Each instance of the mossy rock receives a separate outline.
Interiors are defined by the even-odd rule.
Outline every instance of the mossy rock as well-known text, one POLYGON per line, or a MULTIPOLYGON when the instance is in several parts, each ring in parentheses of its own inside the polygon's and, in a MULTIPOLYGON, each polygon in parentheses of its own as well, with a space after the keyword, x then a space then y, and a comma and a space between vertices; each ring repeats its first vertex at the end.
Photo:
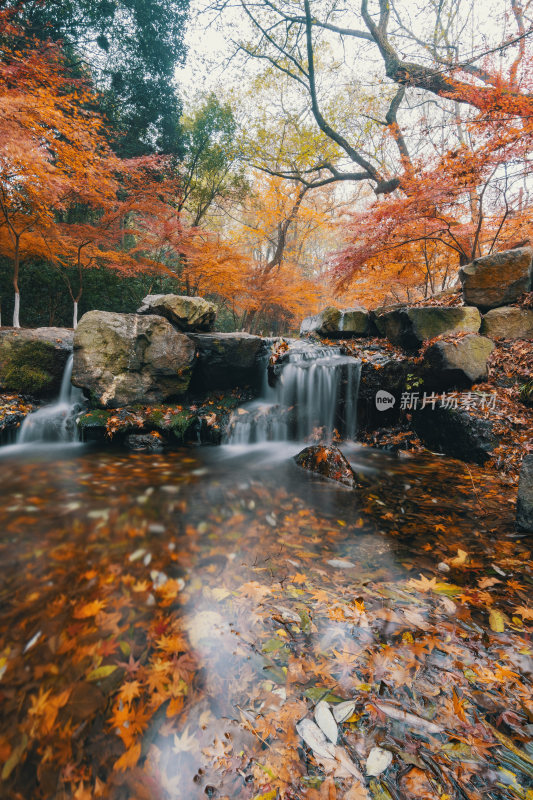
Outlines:
POLYGON ((58 395, 67 361, 72 351, 73 330, 52 327, 32 329, 0 329, 0 386, 6 390, 21 393, 48 400, 58 395))
POLYGON ((2 381, 3 386, 10 391, 15 391, 25 394, 40 396, 52 394, 61 378, 62 369, 58 369, 55 349, 52 344, 41 341, 26 341, 17 346, 14 346, 4 363, 2 381))

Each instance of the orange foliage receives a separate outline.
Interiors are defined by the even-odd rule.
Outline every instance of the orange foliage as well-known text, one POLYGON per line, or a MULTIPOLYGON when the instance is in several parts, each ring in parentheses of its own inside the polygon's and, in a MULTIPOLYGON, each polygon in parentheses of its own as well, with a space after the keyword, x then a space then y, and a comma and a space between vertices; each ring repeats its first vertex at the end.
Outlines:
POLYGON ((533 143, 533 102, 530 94, 510 94, 495 73, 493 90, 478 97, 475 104, 479 112, 465 124, 468 143, 456 144, 430 163, 422 157, 401 177, 401 189, 393 194, 375 201, 368 210, 351 214, 346 227, 347 246, 334 260, 332 273, 339 291, 353 290, 359 299, 411 299, 434 293, 454 278, 458 266, 495 250, 501 250, 531 236, 531 206, 527 200, 527 181, 530 169, 529 156, 533 143))

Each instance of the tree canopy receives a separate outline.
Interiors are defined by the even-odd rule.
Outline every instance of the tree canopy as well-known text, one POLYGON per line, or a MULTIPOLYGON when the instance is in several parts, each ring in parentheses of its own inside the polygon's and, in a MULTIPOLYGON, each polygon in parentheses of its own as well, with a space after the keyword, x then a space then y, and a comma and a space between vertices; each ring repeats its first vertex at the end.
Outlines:
POLYGON ((118 154, 130 157, 156 152, 180 153, 182 143, 179 123, 181 103, 174 77, 175 68, 185 60, 184 36, 190 0, 66 0, 47 0, 46 4, 38 0, 28 0, 21 8, 20 17, 28 34, 44 40, 61 41, 74 71, 88 69, 96 88, 102 93, 98 104, 114 127, 113 144, 118 154))

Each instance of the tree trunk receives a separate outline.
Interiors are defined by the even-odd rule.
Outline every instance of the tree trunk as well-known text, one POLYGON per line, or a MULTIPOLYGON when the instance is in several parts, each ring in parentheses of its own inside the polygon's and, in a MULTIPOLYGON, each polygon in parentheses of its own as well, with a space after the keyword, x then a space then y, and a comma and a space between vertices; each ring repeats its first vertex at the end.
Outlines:
POLYGON ((15 246, 15 254, 13 278, 13 285, 15 293, 14 305, 13 324, 13 328, 20 328, 20 321, 19 317, 20 307, 20 296, 18 280, 19 276, 20 262, 19 237, 17 235, 15 246))
POLYGON ((74 331, 77 328, 78 324, 78 302, 75 300, 73 304, 73 327, 74 331))

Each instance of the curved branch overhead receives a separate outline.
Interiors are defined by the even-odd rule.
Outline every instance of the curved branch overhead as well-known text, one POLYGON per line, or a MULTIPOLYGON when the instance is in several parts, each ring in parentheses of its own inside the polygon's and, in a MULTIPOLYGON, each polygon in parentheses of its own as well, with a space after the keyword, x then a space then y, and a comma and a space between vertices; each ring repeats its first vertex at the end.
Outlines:
POLYGON ((326 12, 317 0, 302 0, 299 4, 278 3, 267 0, 258 0, 252 4, 245 0, 240 2, 258 36, 255 42, 240 47, 250 57, 262 59, 294 81, 308 95, 310 111, 320 131, 336 145, 359 168, 354 171, 317 163, 313 177, 297 170, 278 170, 271 173, 299 181, 309 188, 343 180, 354 181, 368 180, 376 194, 387 194, 402 186, 402 177, 413 169, 412 157, 399 117, 409 89, 415 89, 448 101, 470 106, 486 114, 494 110, 509 117, 527 118, 533 113, 533 96, 521 90, 515 77, 524 56, 526 41, 533 33, 526 25, 517 2, 510 0, 518 35, 505 37, 499 45, 462 59, 453 40, 450 23, 445 26, 441 18, 437 21, 444 32, 439 40, 436 22, 435 37, 424 42, 402 23, 398 10, 389 0, 361 0, 360 11, 350 9, 354 25, 346 24, 346 11, 336 22, 335 5, 326 12), (317 46, 322 33, 335 36, 340 44, 350 39, 360 42, 362 58, 372 44, 381 58, 385 75, 398 89, 392 98, 382 125, 388 129, 397 150, 397 166, 388 175, 381 159, 373 158, 349 135, 338 127, 323 106, 317 73, 317 46), (507 82, 487 69, 484 58, 510 49, 518 48, 507 82), (399 52, 396 42, 398 29, 413 45, 426 51, 432 62, 428 64, 399 52))

